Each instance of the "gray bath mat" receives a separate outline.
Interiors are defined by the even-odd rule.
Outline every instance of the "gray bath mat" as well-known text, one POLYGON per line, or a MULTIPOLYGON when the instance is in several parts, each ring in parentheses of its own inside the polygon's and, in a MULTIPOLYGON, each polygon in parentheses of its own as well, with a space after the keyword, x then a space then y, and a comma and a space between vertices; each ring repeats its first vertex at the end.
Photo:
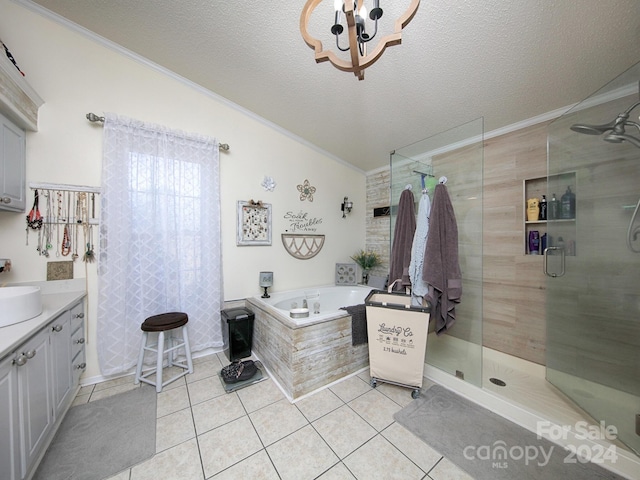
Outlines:
POLYGON ((552 480, 619 479, 623 478, 593 463, 581 463, 562 447, 542 438, 538 439, 537 435, 474 403, 461 397, 439 385, 435 385, 423 392, 422 396, 394 415, 396 421, 477 480, 492 480, 503 479, 534 480, 547 479, 552 480))
POLYGON ((114 475, 155 455, 156 439, 156 390, 150 386, 143 386, 127 392, 70 408, 34 476, 34 480, 100 480, 114 475))

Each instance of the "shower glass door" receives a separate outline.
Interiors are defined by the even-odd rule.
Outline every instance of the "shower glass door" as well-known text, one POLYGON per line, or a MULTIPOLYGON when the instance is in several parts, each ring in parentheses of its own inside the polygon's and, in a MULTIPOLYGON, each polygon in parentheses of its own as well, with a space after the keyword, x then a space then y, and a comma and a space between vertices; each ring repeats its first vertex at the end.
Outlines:
MULTIPOLYGON (((547 345, 546 378, 599 422, 616 428, 618 439, 636 453, 640 452, 640 437, 636 431, 640 410, 640 234, 640 213, 637 207, 640 201, 640 130, 632 125, 626 125, 626 132, 639 140, 620 141, 619 133, 612 130, 616 117, 639 101, 640 63, 550 124, 548 132, 548 198, 560 201, 558 218, 547 218, 546 291, 547 345), (568 202, 561 204, 568 186, 575 196, 575 208, 568 202)), ((640 110, 637 106, 628 119, 637 123, 640 110)))
POLYGON ((456 322, 446 334, 438 336, 433 332, 428 335, 426 354, 426 363, 477 386, 482 385, 482 210, 483 188, 483 118, 473 121, 391 152, 391 244, 393 244, 397 207, 401 193, 410 184, 416 200, 416 214, 424 186, 432 200, 436 183, 443 176, 447 177, 446 185, 453 206, 458 228, 458 253, 463 285, 461 303, 456 306, 456 322))

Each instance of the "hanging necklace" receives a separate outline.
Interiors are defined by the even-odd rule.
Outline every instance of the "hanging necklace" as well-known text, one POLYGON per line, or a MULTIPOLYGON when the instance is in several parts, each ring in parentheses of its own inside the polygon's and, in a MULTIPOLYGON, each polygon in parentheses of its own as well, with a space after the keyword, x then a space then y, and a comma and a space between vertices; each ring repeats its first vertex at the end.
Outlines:
POLYGON ((71 242, 70 227, 71 205, 71 193, 67 191, 66 196, 67 204, 66 219, 66 223, 63 230, 63 241, 61 251, 62 256, 67 256, 70 254, 72 245, 71 242))

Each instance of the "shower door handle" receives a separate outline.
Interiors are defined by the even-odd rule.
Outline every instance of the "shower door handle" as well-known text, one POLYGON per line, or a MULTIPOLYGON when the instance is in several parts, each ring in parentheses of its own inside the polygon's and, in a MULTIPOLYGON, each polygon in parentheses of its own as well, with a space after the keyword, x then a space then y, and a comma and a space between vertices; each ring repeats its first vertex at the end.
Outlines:
POLYGON ((547 247, 544 251, 543 271, 545 275, 550 277, 555 278, 565 275, 565 255, 564 248, 560 247, 547 247), (560 273, 552 272, 550 273, 548 269, 548 264, 549 252, 554 251, 560 250, 560 257, 561 269, 560 273))

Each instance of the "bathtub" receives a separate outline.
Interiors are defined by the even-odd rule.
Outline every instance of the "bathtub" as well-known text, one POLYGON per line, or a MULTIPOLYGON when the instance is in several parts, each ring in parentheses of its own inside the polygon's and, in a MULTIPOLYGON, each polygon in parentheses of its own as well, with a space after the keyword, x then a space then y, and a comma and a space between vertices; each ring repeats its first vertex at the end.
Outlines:
POLYGON ((340 308, 364 303, 366 297, 371 291, 371 287, 357 286, 328 286, 309 288, 272 294, 270 298, 264 299, 260 297, 255 299, 273 307, 285 317, 286 323, 291 323, 291 327, 295 328, 330 320, 338 316, 344 316, 345 312, 340 308), (309 317, 303 318, 291 318, 289 313, 292 308, 301 307, 306 299, 309 310, 309 317), (317 302, 319 306, 319 313, 314 313, 314 306, 317 302))
POLYGON ((339 308, 363 303, 372 288, 360 286, 323 286, 290 291, 272 293, 270 298, 253 297, 246 300, 246 306, 255 314, 254 325, 253 349, 291 401, 322 388, 368 366, 368 344, 352 346, 351 315, 339 308), (298 308, 302 306, 302 300, 317 294, 317 298, 307 299, 310 315, 306 318, 291 318, 289 314, 294 302, 298 308), (320 304, 319 313, 313 313, 316 301, 320 304))

